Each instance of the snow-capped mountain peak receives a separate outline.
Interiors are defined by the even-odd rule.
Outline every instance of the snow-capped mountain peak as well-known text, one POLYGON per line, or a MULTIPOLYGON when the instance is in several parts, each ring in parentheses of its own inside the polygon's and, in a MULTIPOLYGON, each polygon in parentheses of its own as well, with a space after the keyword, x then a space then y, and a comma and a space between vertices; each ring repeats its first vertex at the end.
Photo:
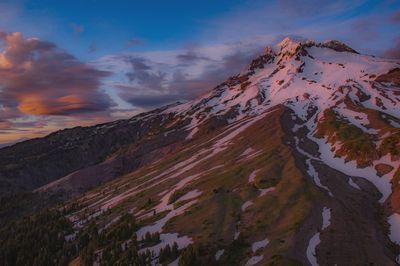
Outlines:
POLYGON ((301 118, 305 118, 310 104, 321 109, 334 107, 341 101, 348 99, 355 105, 360 105, 394 116, 399 115, 400 106, 398 92, 398 88, 387 88, 385 84, 376 80, 378 76, 382 75, 399 66, 398 62, 359 54, 353 49, 338 41, 328 41, 317 43, 311 40, 292 39, 288 37, 274 47, 267 47, 262 55, 253 60, 247 69, 239 74, 231 77, 205 96, 191 102, 168 109, 165 112, 176 112, 192 116, 192 129, 214 115, 229 115, 229 121, 236 121, 244 116, 263 112, 276 105, 283 104, 294 109, 301 118))
POLYGON ((315 43, 315 41, 298 38, 290 37, 286 37, 279 43, 274 47, 274 49, 278 55, 279 55, 283 58, 286 57, 290 57, 294 55, 305 45, 311 45, 315 43))

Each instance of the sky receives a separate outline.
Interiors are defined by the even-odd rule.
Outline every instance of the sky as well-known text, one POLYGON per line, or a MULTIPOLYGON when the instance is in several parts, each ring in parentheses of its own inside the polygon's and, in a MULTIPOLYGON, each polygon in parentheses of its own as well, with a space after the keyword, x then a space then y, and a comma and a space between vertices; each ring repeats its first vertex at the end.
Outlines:
POLYGON ((178 101, 187 101, 195 98, 210 90, 228 77, 237 73, 267 46, 275 44, 288 35, 320 41, 334 39, 345 43, 359 52, 387 58, 400 59, 400 0, 373 1, 363 0, 345 1, 307 0, 299 1, 293 0, 261 1, 257 0, 147 1, 115 1, 83 0, 79 1, 49 0, 36 1, 22 0, 0 0, 0 147, 26 139, 43 136, 56 130, 70 127, 91 125, 130 117, 141 112, 178 101))

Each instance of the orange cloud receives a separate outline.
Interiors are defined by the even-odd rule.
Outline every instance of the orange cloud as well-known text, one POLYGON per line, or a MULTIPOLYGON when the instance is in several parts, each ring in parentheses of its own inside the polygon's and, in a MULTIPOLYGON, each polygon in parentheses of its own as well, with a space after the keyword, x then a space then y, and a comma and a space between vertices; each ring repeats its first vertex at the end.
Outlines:
POLYGON ((109 96, 100 89, 102 79, 110 75, 110 72, 98 70, 92 66, 80 61, 70 54, 58 48, 55 44, 34 38, 26 38, 19 32, 6 33, 0 31, 0 145, 20 139, 42 136, 60 128, 79 125, 87 125, 110 120, 109 109, 113 104, 109 96))
POLYGON ((0 129, 7 129, 11 127, 11 123, 7 121, 1 121, 0 119, 0 129))
POLYGON ((68 95, 60 97, 55 99, 51 102, 37 95, 23 95, 19 100, 18 110, 22 113, 29 115, 48 115, 50 114, 55 115, 64 113, 67 109, 69 112, 73 112, 74 110, 79 111, 83 109, 91 103, 86 102, 84 98, 78 95, 68 95))
POLYGON ((0 54, 0 68, 3 69, 8 69, 12 68, 12 63, 2 54, 0 54))
POLYGON ((30 115, 65 115, 82 114, 107 110, 113 104, 109 96, 99 90, 101 79, 111 74, 106 71, 102 71, 80 61, 64 51, 57 48, 53 43, 42 41, 36 38, 24 38, 21 33, 17 32, 8 33, 0 32, 0 40, 3 44, 4 49, 0 53, 0 93, 0 101, 5 107, 14 108, 15 112, 30 115))

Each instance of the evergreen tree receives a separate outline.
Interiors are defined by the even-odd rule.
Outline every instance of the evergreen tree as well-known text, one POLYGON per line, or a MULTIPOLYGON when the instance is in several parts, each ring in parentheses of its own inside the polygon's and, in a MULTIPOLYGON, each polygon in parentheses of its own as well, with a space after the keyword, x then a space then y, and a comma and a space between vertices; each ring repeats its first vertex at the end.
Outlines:
POLYGON ((179 266, 194 266, 201 265, 200 262, 199 258, 198 251, 191 243, 189 246, 185 248, 182 252, 181 257, 179 261, 179 266))

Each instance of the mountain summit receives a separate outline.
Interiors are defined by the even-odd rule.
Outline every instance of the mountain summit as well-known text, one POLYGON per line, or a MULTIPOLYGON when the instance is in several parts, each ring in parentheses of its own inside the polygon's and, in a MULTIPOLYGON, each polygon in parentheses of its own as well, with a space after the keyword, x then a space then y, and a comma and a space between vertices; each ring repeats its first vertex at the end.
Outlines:
MULTIPOLYGON (((318 265, 396 265, 400 247, 400 62, 361 54, 339 41, 320 42, 286 38, 275 47, 268 47, 240 73, 229 78, 201 97, 190 102, 168 106, 124 120, 85 128, 81 127, 56 132, 44 138, 27 141, 0 150, 0 188, 4 195, 21 191, 38 200, 58 198, 62 203, 57 217, 65 223, 57 233, 64 236, 54 255, 56 261, 79 262, 86 264, 122 264, 134 261, 134 265, 178 265, 318 265), (70 252, 71 245, 79 248, 70 252)), ((6 211, 3 216, 13 220, 12 212, 6 211)), ((8 258, 8 250, 3 250, 0 259, 8 258)), ((24 249, 12 251, 23 258, 24 249)), ((5 230, 0 236, 0 240, 10 237, 5 230)), ((40 250, 46 250, 48 243, 43 243, 40 250)), ((25 208, 23 213, 32 213, 25 208)))

